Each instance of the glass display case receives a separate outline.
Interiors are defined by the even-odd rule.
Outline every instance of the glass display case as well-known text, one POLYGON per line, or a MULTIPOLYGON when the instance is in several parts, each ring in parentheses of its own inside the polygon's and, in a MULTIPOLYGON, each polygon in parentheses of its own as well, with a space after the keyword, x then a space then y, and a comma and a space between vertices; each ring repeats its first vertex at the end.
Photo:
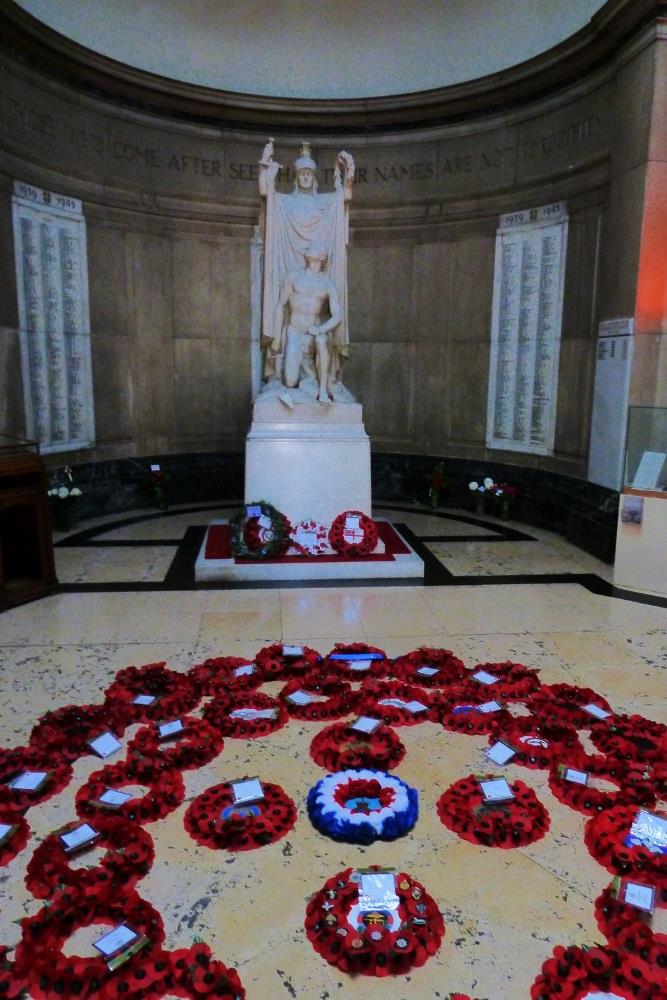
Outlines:
POLYGON ((633 491, 647 492, 667 498, 667 407, 629 406, 624 475, 624 492, 633 491))

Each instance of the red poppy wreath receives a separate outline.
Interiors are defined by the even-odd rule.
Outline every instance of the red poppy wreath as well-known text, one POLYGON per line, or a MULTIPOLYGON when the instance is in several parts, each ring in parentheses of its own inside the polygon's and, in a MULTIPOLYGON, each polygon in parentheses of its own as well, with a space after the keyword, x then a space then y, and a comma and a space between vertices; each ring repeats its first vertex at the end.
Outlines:
POLYGON ((243 851, 259 848, 281 839, 295 824, 297 816, 296 806, 279 785, 266 782, 261 782, 263 798, 250 802, 236 803, 232 783, 224 783, 210 787, 194 799, 186 811, 184 825, 187 832, 198 843, 209 848, 243 851))
POLYGON ((317 672, 313 671, 300 679, 291 680, 279 693, 279 698, 284 701, 291 717, 306 721, 325 721, 339 718, 349 713, 357 700, 357 695, 347 682, 340 680, 323 681, 318 679, 317 672))
POLYGON ((437 688, 463 680, 468 674, 463 661, 454 655, 451 650, 426 647, 421 647, 393 660, 393 671, 396 677, 405 682, 429 688, 433 687, 437 688))
POLYGON ((373 520, 361 511, 349 510, 338 515, 333 521, 329 531, 329 543, 335 551, 346 558, 362 558, 373 552, 378 542, 378 530, 373 520))
POLYGON ((651 782, 645 779, 641 765, 630 765, 603 755, 583 755, 568 758, 569 763, 562 763, 552 766, 548 778, 550 790, 559 801, 577 811, 592 816, 619 804, 624 805, 636 804, 650 807, 655 804, 656 794, 651 782), (590 785, 590 777, 603 779, 616 785, 617 789, 609 790, 590 785))
POLYGON ((435 716, 446 730, 466 735, 497 735, 500 730, 506 728, 512 721, 511 714, 484 691, 478 690, 479 684, 472 691, 468 685, 454 685, 448 688, 434 690, 431 695, 435 716))
MULTIPOLYGON (((608 871, 623 876, 637 876, 638 880, 646 879, 655 884, 659 891, 667 890, 667 845, 649 843, 641 836, 632 836, 631 827, 639 818, 640 806, 616 805, 591 818, 586 825, 584 839, 590 853, 608 871)), ((660 819, 667 820, 665 814, 658 814, 660 819)))
POLYGON ((194 708, 201 696, 190 674, 169 670, 163 661, 139 666, 129 666, 118 671, 115 680, 105 692, 107 707, 124 720, 127 725, 140 722, 144 723, 160 719, 173 718, 194 708))
MULTIPOLYGON (((30 826, 21 813, 10 808, 0 806, 0 867, 6 865, 24 849, 28 842, 30 835, 30 826)), ((4 995, 0 988, 0 996, 4 995)))
POLYGON ((71 861, 72 855, 66 851, 60 835, 79 826, 79 822, 74 822, 48 836, 36 849, 28 865, 25 883, 30 892, 39 899, 51 897, 56 890, 66 885, 79 889, 112 887, 130 889, 149 871, 154 859, 153 841, 149 833, 136 824, 119 817, 95 817, 93 829, 100 835, 93 843, 107 849, 98 867, 72 867, 71 861))
POLYGON ((19 975, 13 962, 9 960, 8 956, 11 949, 6 946, 0 945, 0 995, 7 1000, 14 1000, 25 995, 27 984, 25 977, 19 975))
POLYGON ((90 752, 89 742, 109 728, 121 736, 126 723, 117 717, 111 706, 103 705, 69 705, 43 714, 32 730, 29 741, 31 746, 45 750, 51 755, 56 754, 64 761, 72 762, 82 755, 90 752))
MULTIPOLYGON (((633 905, 621 900, 618 896, 621 880, 617 879, 612 885, 604 889, 601 895, 595 900, 595 914, 598 925, 601 931, 615 948, 635 955, 648 964, 656 978, 656 982, 667 981, 667 935, 654 932, 644 913, 633 905)), ((667 892, 663 898, 656 894, 655 906, 659 908, 667 907, 667 892)))
POLYGON ((236 971, 225 966, 221 961, 213 959, 210 947, 204 943, 196 943, 187 949, 180 949, 168 953, 170 980, 168 992, 177 996, 199 1000, 214 997, 218 1000, 245 1000, 246 994, 236 971))
POLYGON ((531 769, 546 769, 551 767, 554 762, 563 760, 566 755, 571 756, 575 755, 586 756, 574 727, 567 724, 543 723, 531 716, 510 717, 509 723, 503 727, 503 740, 517 750, 512 762, 531 769))
POLYGON ((185 789, 181 773, 177 769, 165 767, 162 761, 151 758, 134 757, 128 760, 109 765, 91 774, 87 782, 77 791, 75 803, 77 814, 86 819, 109 814, 110 805, 105 802, 108 790, 120 789, 124 786, 137 784, 148 787, 148 793, 141 797, 134 796, 114 809, 115 814, 142 825, 155 821, 167 815, 179 806, 185 796, 185 789))
POLYGON ((488 847, 512 848, 526 846, 544 837, 550 826, 549 814, 537 798, 533 790, 519 780, 506 783, 512 797, 503 799, 491 800, 485 798, 484 791, 485 783, 494 784, 498 779, 497 775, 489 775, 479 779, 471 775, 456 782, 437 800, 437 812, 442 823, 462 838, 472 843, 488 847))
MULTIPOLYGON (((402 975, 423 964, 438 951, 445 929, 443 918, 434 900, 425 891, 422 885, 405 873, 395 873, 393 880, 393 901, 378 907, 364 907, 360 892, 362 886, 362 873, 349 868, 329 878, 308 903, 305 922, 306 933, 314 948, 324 959, 344 972, 372 976, 402 975)), ((386 873, 374 865, 363 874, 386 873)))
POLYGON ((70 763, 55 752, 51 753, 40 747, 19 747, 0 750, 0 806, 22 812, 49 799, 63 790, 70 782, 73 772, 70 763))
POLYGON ((423 689, 395 680, 376 680, 372 678, 364 681, 359 692, 358 709, 363 714, 381 719, 388 725, 399 726, 411 726, 426 721, 437 721, 437 714, 432 705, 432 696, 423 689))
POLYGON ((283 727, 287 722, 289 717, 286 706, 281 702, 261 692, 253 691, 224 696, 220 695, 207 704, 203 710, 203 717, 225 737, 241 739, 251 739, 263 737, 283 727))
POLYGON ((549 723, 569 724, 578 728, 592 727, 596 717, 584 710, 584 706, 592 705, 605 712, 611 713, 611 708, 606 700, 592 689, 564 683, 549 685, 543 685, 541 689, 535 692, 525 701, 530 712, 544 722, 549 723))
POLYGON ((137 753, 145 757, 156 757, 162 761, 166 767, 188 770, 198 768, 211 761, 223 751, 224 742, 217 729, 202 719, 192 716, 184 716, 179 720, 183 726, 174 739, 163 739, 160 735, 158 724, 140 728, 128 746, 128 756, 137 753))
POLYGON ((387 659, 386 654, 382 649, 359 642, 345 644, 337 642, 334 647, 323 660, 321 668, 327 677, 347 679, 351 681, 359 681, 370 677, 374 678, 387 677, 392 673, 391 661, 387 659))
POLYGON ((306 646, 288 646, 276 643, 265 647, 257 654, 255 661, 262 680, 268 681, 279 680, 289 680, 295 677, 300 677, 317 666, 321 659, 320 655, 316 650, 306 646), (284 653, 287 648, 288 654, 284 653))
POLYGON ((597 722, 592 725, 590 731, 590 740, 603 753, 628 760, 651 763, 659 759, 664 749, 660 743, 666 739, 667 726, 638 715, 615 715, 612 720, 597 722))
POLYGON ((192 668, 188 672, 201 696, 212 696, 219 693, 226 693, 236 690, 247 690, 257 688, 262 681, 261 675, 252 661, 239 657, 221 657, 209 658, 192 668))
POLYGON ((310 755, 317 764, 331 772, 366 767, 386 771, 396 768, 405 756, 405 748, 397 735, 388 727, 381 725, 370 734, 352 730, 349 723, 339 723, 325 728, 313 738, 310 748, 310 755))
POLYGON ((592 995, 598 995, 618 997, 622 1000, 667 1000, 667 991, 662 987, 643 978, 649 967, 638 958, 611 948, 599 946, 588 948, 556 946, 553 956, 544 963, 540 974, 531 988, 531 1000, 581 1000, 592 995))

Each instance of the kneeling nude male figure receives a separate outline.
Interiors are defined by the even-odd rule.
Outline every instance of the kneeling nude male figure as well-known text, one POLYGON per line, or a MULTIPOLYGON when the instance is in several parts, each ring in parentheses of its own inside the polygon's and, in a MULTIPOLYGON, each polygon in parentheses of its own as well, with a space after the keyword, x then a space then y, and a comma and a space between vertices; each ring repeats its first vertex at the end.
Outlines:
POLYGON ((305 251, 305 271, 291 273, 284 281, 275 313, 271 349, 276 355, 284 349, 283 382, 289 388, 297 388, 302 374, 318 379, 318 402, 327 403, 333 398, 332 389, 335 376, 330 335, 341 322, 342 313, 336 288, 322 273, 327 257, 326 252, 316 247, 311 247, 305 251))

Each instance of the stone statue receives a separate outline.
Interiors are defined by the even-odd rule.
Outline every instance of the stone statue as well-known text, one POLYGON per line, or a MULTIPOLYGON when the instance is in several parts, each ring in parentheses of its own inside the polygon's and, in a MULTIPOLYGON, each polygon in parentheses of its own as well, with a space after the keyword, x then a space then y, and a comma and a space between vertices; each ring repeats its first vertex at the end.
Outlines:
POLYGON ((326 250, 319 247, 305 249, 305 270, 288 275, 283 284, 275 313, 271 349, 275 355, 284 355, 282 382, 288 388, 297 388, 302 377, 317 378, 318 387, 317 401, 327 403, 334 399, 334 384, 335 374, 332 346, 336 331, 341 324, 342 314, 336 286, 321 273, 327 262, 326 250))
POLYGON ((283 168, 273 158, 273 140, 268 140, 259 163, 259 191, 263 201, 260 229, 264 248, 263 259, 261 344, 264 351, 264 376, 292 389, 310 384, 319 400, 342 399, 346 392, 340 384, 342 362, 349 352, 347 316, 347 273, 348 213, 355 167, 352 156, 342 150, 338 155, 334 171, 334 191, 318 194, 317 166, 310 152, 310 144, 304 142, 295 164, 294 191, 287 195, 275 191, 276 174, 283 168), (327 282, 327 293, 315 301, 319 293, 313 293, 311 304, 302 311, 310 315, 309 326, 326 327, 325 336, 312 335, 312 343, 292 338, 293 348, 289 351, 290 337, 275 333, 276 315, 280 312, 281 324, 289 309, 289 325, 300 335, 309 335, 299 320, 295 323, 293 317, 302 310, 301 288, 307 283, 313 288, 317 282, 327 282), (303 356, 295 384, 294 366, 299 352, 296 343, 303 344, 303 356), (306 249, 317 247, 318 257, 306 264, 306 249), (314 358, 318 379, 312 382, 314 358), (326 367, 323 381, 320 372, 326 367), (322 315, 328 309, 329 319, 322 315))

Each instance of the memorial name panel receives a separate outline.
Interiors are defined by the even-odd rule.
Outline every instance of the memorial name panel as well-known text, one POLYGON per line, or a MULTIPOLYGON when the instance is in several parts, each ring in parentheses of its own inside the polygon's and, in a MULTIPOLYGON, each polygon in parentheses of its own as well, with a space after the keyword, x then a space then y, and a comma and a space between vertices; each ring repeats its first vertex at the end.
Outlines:
POLYGON ((487 418, 487 447, 546 455, 553 453, 555 426, 558 371, 568 219, 563 202, 501 216, 496 241, 491 340, 491 363, 487 418))
POLYGON ((14 181, 13 221, 23 380, 28 435, 39 442, 44 453, 91 447, 94 442, 94 432, 85 219, 82 214, 80 201, 14 181))

